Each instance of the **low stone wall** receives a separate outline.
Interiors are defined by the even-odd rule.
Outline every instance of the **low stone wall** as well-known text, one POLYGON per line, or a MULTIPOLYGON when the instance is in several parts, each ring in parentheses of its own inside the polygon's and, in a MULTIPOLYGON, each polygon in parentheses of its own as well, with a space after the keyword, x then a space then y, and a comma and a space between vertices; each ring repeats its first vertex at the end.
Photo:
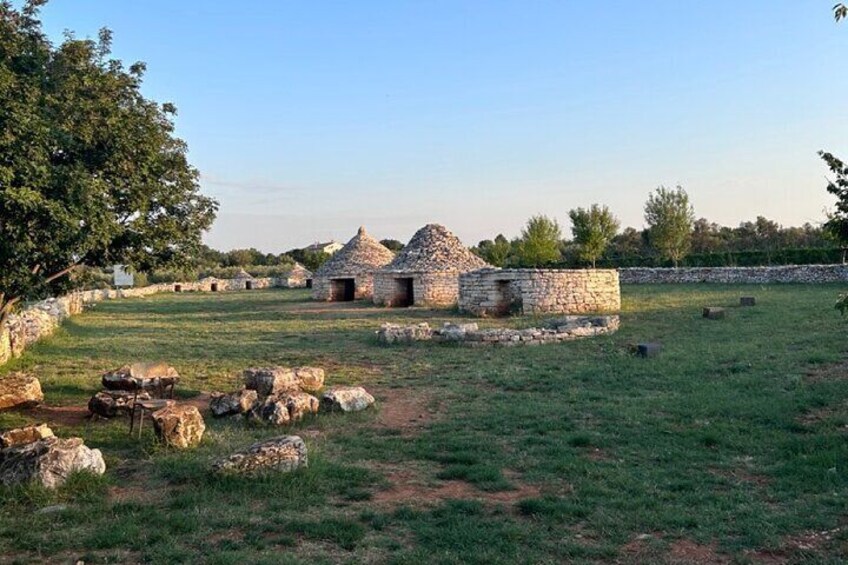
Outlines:
POLYGON ((253 278, 251 279, 206 279, 195 282, 162 283, 144 287, 120 289, 100 289, 76 292, 57 298, 52 298, 33 303, 18 313, 10 315, 5 325, 0 328, 0 364, 21 355, 26 347, 39 340, 52 334, 64 319, 81 312, 85 305, 107 300, 126 298, 137 298, 159 293, 175 292, 178 286, 180 292, 211 292, 214 284, 217 291, 246 290, 248 280, 252 289, 288 286, 285 280, 273 278, 253 278))
POLYGON ((619 269, 620 284, 657 284, 704 283, 733 284, 763 284, 786 283, 816 284, 838 282, 848 282, 848 265, 793 265, 789 266, 692 268, 627 268, 619 269))
POLYGON ((373 302, 378 305, 394 307, 408 305, 431 307, 451 307, 457 304, 459 293, 459 272, 376 272, 374 278, 373 302), (407 280, 412 280, 413 295, 412 300, 405 304, 401 296, 407 280))
POLYGON ((503 346, 538 345, 562 342, 612 333, 618 330, 620 325, 619 315, 589 317, 570 316, 548 321, 541 327, 518 329, 501 328, 480 330, 476 323, 464 324, 455 324, 447 323, 440 329, 432 330, 427 322, 409 326, 391 324, 383 324, 377 332, 378 341, 386 344, 415 342, 419 341, 452 342, 471 347, 498 345, 503 346))
POLYGON ((320 301, 328 301, 343 300, 343 294, 339 296, 339 289, 334 286, 334 281, 338 281, 344 279, 354 279, 355 291, 354 300, 367 299, 371 299, 373 296, 374 281, 373 274, 369 274, 334 275, 330 277, 318 276, 313 277, 312 281, 312 299, 320 301))
POLYGON ((487 316, 559 314, 576 314, 610 312, 618 311, 621 306, 619 276, 615 270, 607 269, 578 270, 528 269, 484 269, 459 275, 459 310, 479 316, 487 316))

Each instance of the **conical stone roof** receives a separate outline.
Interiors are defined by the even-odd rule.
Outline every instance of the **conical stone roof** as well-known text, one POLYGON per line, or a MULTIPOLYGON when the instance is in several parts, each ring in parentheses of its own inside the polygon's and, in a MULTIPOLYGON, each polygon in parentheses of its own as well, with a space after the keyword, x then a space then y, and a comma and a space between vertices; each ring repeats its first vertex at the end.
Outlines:
POLYGON ((460 239, 442 225, 436 224, 429 224, 417 231, 410 241, 399 253, 390 264, 381 270, 388 272, 467 272, 491 266, 475 255, 464 246, 460 239))
POLYGON ((394 257, 394 253, 368 234, 363 226, 359 228, 358 233, 341 249, 329 259, 315 272, 315 276, 322 277, 352 274, 370 273, 388 264, 394 257))

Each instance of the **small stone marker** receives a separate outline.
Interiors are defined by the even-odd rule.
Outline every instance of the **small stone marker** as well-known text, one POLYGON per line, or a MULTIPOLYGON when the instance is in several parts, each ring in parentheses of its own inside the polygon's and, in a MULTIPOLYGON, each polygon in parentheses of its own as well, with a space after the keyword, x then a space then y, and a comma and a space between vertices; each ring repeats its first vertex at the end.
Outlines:
POLYGON ((641 343, 637 345, 636 354, 640 357, 647 358, 654 357, 658 356, 662 348, 661 344, 657 343, 641 343))
POLYGON ((166 445, 182 449, 187 449, 195 447, 200 443, 205 429, 205 424, 199 411, 194 405, 172 405, 153 412, 152 417, 156 434, 160 440, 166 445))
POLYGON ((740 306, 746 307, 755 306, 756 304, 756 298, 754 297, 746 296, 740 298, 740 306))
POLYGON ((274 471, 279 472, 290 472, 302 467, 308 467, 308 458, 307 449, 302 439, 298 436, 281 436, 253 444, 249 448, 236 452, 227 458, 214 463, 213 468, 216 472, 255 475, 274 471))
POLYGON ((725 309, 720 307, 705 307, 703 310, 703 317, 712 320, 724 319, 725 315, 725 309))

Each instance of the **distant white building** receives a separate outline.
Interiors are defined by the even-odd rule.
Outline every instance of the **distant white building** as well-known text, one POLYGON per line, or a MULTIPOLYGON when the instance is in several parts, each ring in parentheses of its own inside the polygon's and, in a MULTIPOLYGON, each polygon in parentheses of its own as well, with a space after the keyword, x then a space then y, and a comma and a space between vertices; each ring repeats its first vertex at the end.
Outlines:
POLYGON ((130 287, 134 286, 134 279, 133 274, 127 271, 125 265, 113 265, 113 284, 117 287, 130 287))
POLYGON ((343 244, 333 240, 329 242, 323 243, 315 243, 305 248, 305 250, 316 252, 322 252, 327 254, 332 255, 344 247, 343 244))

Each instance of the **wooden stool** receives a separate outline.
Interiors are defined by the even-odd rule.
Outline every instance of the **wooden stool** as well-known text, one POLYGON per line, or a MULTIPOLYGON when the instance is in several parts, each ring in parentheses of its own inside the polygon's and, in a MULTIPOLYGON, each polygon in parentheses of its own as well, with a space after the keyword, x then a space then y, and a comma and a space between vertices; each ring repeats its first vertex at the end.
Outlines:
POLYGON ((138 400, 134 402, 131 414, 130 425, 130 435, 132 435, 135 426, 136 412, 140 412, 138 420, 138 437, 141 438, 144 417, 146 412, 150 414, 158 410, 175 404, 175 401, 170 399, 153 399, 149 400, 138 400))

